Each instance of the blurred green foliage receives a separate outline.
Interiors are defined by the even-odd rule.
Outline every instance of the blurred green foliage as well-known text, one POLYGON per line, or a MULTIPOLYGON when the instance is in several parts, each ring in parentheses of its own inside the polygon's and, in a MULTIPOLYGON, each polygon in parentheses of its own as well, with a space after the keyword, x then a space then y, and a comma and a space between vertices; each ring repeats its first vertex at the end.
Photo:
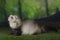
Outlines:
MULTIPOLYGON (((45 7, 46 3, 45 5, 45 0, 19 0, 21 1, 22 13, 22 18, 25 19, 38 19, 44 17, 46 17, 47 16, 46 11, 46 5, 45 7)), ((19 15, 18 12, 18 0, 6 0, 5 8, 7 13, 7 15, 14 14, 19 15)), ((60 10, 60 0, 48 0, 48 2, 49 14, 52 15, 54 14, 56 8, 59 8, 60 10)), ((5 18, 4 13, 2 15, 1 10, 4 12, 5 11, 1 9, 4 8, 4 4, 3 1, 0 0, 0 16, 1 14, 0 18, 1 20, 5 20, 3 19, 5 18), (2 7, 2 5, 3 5, 3 6, 2 7), (1 19, 1 17, 2 17, 2 18, 1 19)))

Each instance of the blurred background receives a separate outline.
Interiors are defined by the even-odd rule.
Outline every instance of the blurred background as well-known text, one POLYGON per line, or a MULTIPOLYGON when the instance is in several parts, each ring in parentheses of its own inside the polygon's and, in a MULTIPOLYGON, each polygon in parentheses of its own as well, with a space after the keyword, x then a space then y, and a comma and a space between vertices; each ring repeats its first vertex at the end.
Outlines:
MULTIPOLYGON (((25 20, 25 19, 39 19, 39 21, 42 20, 44 22, 44 21, 47 22, 47 25, 49 22, 51 22, 51 24, 53 24, 54 26, 51 25, 52 27, 58 27, 59 26, 60 27, 60 0, 0 0, 0 40, 60 40, 60 30, 58 30, 58 32, 53 32, 53 31, 52 32, 43 33, 38 35, 32 35, 30 36, 30 35, 27 35, 25 36, 23 35, 23 36, 19 36, 17 37, 18 36, 10 35, 10 31, 12 30, 9 28, 8 20, 7 19, 8 19, 8 16, 12 14, 12 15, 17 15, 20 16, 22 20, 25 20), (57 25, 57 26, 54 25, 57 25), (48 21, 48 22, 47 21, 48 21), (52 22, 51 21, 52 21, 52 22)), ((55 30, 54 28, 53 30, 55 30)), ((49 25, 50 26, 50 25, 49 25)), ((52 30, 52 29, 51 29, 52 30)))
MULTIPOLYGON (((14 14, 18 15, 23 19, 38 19, 43 18, 49 16, 54 15, 57 8, 60 9, 60 0, 0 0, 0 23, 3 23, 5 24, 7 21, 8 16, 11 14, 13 14, 14 16, 14 14)), ((0 24, 0 25, 1 25, 2 24, 0 24)))

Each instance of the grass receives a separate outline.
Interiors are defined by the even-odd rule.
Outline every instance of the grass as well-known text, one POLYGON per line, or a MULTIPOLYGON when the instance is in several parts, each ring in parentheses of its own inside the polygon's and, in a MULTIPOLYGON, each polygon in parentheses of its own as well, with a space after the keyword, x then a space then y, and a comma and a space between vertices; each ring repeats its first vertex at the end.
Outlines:
POLYGON ((0 40, 60 40, 60 33, 59 32, 55 32, 45 33, 37 35, 25 35, 17 36, 11 35, 9 34, 9 30, 5 28, 1 29, 0 30, 0 40))

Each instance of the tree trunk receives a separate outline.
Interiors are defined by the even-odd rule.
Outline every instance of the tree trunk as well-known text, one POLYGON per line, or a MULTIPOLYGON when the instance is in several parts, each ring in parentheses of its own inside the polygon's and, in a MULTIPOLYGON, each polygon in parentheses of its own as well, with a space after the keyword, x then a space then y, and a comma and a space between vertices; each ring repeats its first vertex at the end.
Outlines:
POLYGON ((18 0, 18 13, 21 19, 22 19, 22 11, 21 0, 18 0))
POLYGON ((49 12, 48 5, 48 0, 45 0, 46 6, 46 10, 47 16, 49 16, 49 12))

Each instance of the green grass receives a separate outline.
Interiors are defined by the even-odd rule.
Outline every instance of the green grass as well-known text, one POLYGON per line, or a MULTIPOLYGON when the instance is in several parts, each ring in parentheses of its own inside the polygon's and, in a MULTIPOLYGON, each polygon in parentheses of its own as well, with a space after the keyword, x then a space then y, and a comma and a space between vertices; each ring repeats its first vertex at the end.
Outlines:
POLYGON ((2 29, 0 29, 0 40, 60 40, 60 33, 59 32, 55 32, 45 33, 37 35, 24 35, 18 36, 10 35, 10 34, 9 30, 8 30, 4 28, 2 29))

